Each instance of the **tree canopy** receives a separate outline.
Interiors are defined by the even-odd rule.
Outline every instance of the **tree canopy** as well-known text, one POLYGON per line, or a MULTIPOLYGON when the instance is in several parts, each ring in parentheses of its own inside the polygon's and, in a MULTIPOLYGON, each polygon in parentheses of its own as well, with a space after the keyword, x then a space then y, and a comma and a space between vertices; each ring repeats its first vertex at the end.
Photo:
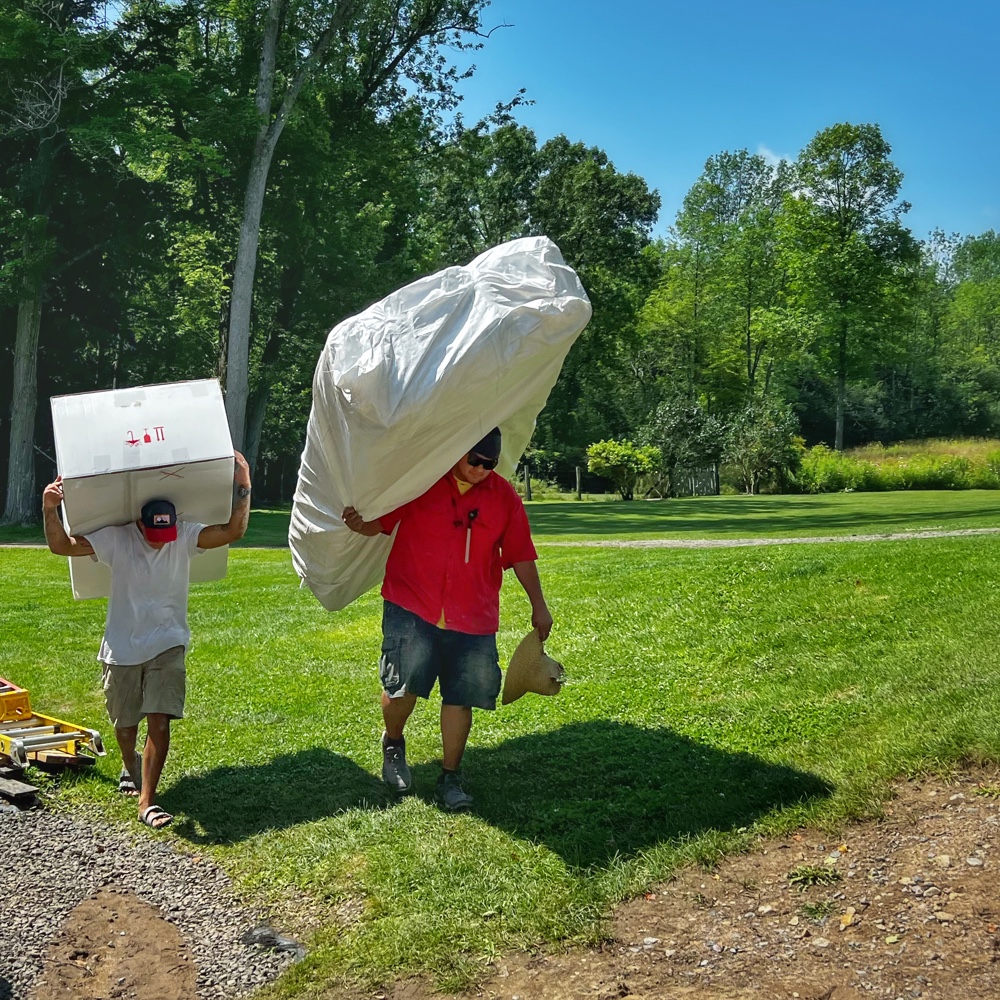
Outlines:
POLYGON ((653 238, 661 198, 640 176, 618 170, 606 151, 560 134, 542 141, 516 119, 526 97, 518 92, 485 120, 468 125, 455 109, 476 46, 488 44, 483 0, 266 0, 103 3, 97 0, 0 0, 0 397, 9 402, 0 419, 5 521, 36 517, 36 476, 53 472, 46 395, 218 375, 225 383, 233 437, 254 463, 259 496, 284 502, 290 498, 310 404, 311 371, 332 325, 408 282, 517 236, 545 234, 555 241, 591 296, 594 318, 569 355, 529 446, 535 467, 568 479, 594 444, 642 453, 660 477, 740 451, 750 489, 788 458, 791 437, 835 445, 938 434, 986 434, 1000 431, 1000 237, 936 233, 921 244, 904 225, 903 179, 878 125, 840 123, 819 131, 794 162, 773 163, 742 149, 710 155, 664 239, 653 238))

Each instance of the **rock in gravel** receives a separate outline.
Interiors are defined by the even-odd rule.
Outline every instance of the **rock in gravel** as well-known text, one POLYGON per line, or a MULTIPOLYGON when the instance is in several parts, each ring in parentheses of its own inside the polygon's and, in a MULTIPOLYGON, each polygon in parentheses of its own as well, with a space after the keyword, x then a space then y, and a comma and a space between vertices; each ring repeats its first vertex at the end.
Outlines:
POLYGON ((261 925, 250 930, 244 934, 243 939, 244 943, 280 951, 288 952, 299 958, 305 957, 305 949, 300 943, 279 933, 266 925, 261 925))

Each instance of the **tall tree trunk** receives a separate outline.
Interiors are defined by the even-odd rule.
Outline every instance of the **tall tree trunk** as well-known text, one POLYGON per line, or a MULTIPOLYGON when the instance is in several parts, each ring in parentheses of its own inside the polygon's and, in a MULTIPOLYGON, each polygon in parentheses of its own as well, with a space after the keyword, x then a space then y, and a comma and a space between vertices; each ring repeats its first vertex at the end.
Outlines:
POLYGON ((839 452, 843 452, 844 442, 844 433, 847 365, 847 341, 848 333, 846 320, 842 320, 838 342, 836 405, 835 450, 839 452))
POLYGON ((244 450, 246 414, 249 391, 249 363, 250 325, 260 226, 269 169, 275 142, 268 142, 265 134, 259 138, 256 145, 244 199, 243 214, 233 280, 226 368, 226 408, 233 445, 238 450, 244 450))
POLYGON ((42 303, 42 284, 40 276, 28 275, 24 278, 18 311, 14 359, 8 474, 6 501, 2 524, 26 524, 38 519, 39 502, 35 494, 34 456, 33 452, 37 396, 37 359, 42 303))
POLYGON ((304 275, 303 266, 285 267, 281 273, 279 305, 261 355, 258 379, 249 397, 246 424, 246 437, 244 453, 251 470, 251 475, 255 476, 262 435, 262 431, 283 341, 293 326, 298 295, 304 275))
POLYGON ((262 429, 270 397, 272 385, 272 380, 267 368, 262 368, 258 382, 249 396, 246 423, 246 437, 244 454, 250 467, 252 476, 255 476, 262 434, 262 429))

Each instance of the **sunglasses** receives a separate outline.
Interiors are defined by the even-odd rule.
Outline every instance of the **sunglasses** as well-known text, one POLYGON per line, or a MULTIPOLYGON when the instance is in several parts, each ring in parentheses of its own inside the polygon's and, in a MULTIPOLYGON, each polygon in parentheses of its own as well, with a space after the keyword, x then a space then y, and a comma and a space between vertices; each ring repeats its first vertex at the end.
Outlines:
POLYGON ((467 457, 468 464, 472 467, 482 467, 487 470, 493 470, 497 465, 499 459, 491 459, 485 458, 475 453, 470 452, 467 457))

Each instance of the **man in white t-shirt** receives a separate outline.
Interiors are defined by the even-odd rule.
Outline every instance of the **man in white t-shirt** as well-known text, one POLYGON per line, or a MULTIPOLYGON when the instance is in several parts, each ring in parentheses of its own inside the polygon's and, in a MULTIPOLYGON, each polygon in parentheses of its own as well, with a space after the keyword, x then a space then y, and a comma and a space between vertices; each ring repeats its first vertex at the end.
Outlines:
POLYGON ((187 617, 190 560, 200 551, 229 544, 243 537, 248 523, 251 486, 247 461, 235 452, 235 494, 229 523, 209 526, 177 521, 175 508, 168 500, 152 500, 143 506, 140 521, 91 531, 87 536, 68 536, 57 511, 64 495, 60 477, 43 490, 43 508, 46 539, 51 552, 65 556, 93 556, 111 568, 111 587, 105 629, 98 658, 103 663, 103 683, 108 711, 123 758, 122 788, 138 790, 140 821, 156 830, 168 825, 174 818, 155 802, 156 790, 169 748, 171 719, 183 717, 185 686, 185 651, 190 641, 187 617), (147 721, 147 739, 142 755, 136 750, 139 722, 144 716, 147 721))

